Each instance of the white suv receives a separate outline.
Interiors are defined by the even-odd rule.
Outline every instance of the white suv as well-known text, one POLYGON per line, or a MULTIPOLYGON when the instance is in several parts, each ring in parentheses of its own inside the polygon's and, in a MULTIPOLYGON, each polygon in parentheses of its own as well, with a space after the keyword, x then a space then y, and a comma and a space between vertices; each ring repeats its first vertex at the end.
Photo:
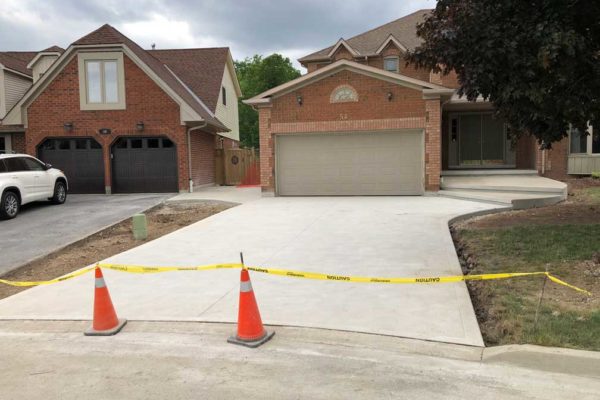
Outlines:
POLYGON ((16 217, 21 206, 27 203, 43 200, 49 200, 56 204, 63 204, 66 200, 68 188, 67 179, 63 172, 28 155, 22 154, 0 154, 0 219, 10 219, 16 217))

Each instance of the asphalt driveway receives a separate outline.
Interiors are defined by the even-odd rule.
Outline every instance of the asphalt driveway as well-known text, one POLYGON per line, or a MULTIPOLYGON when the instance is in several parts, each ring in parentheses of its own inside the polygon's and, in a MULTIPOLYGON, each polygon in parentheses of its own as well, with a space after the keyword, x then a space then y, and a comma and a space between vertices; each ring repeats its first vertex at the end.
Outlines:
POLYGON ((25 205, 18 217, 12 220, 0 221, 0 275, 18 267, 32 260, 45 255, 118 222, 136 213, 144 210, 162 202, 172 196, 160 194, 135 194, 133 195, 69 195, 66 203, 62 205, 53 205, 47 202, 39 202, 25 205))
MULTIPOLYGON (((421 277, 462 274, 446 222, 453 216, 495 208, 495 205, 437 197, 341 197, 337 198, 262 198, 233 208, 109 259, 113 262, 147 265, 196 265, 239 261, 239 251, 244 251, 246 263, 250 265, 340 274, 387 277, 421 277)), ((429 285, 388 285, 306 280, 254 273, 252 277, 263 320, 267 324, 310 327, 363 332, 481 346, 482 339, 465 283, 429 285)), ((119 316, 134 320, 236 322, 239 291, 239 270, 219 270, 215 271, 135 275, 105 270, 105 276, 119 316)), ((93 299, 93 273, 52 286, 37 287, 0 301, 0 319, 90 319, 93 299)))

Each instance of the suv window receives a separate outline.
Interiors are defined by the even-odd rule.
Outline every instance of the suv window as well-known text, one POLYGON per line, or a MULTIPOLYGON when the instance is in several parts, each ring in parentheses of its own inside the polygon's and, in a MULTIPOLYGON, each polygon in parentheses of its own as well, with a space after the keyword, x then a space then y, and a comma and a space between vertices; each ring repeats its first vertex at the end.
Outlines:
POLYGON ((8 170, 5 163, 4 164, 4 160, 0 160, 0 173, 4 173, 9 171, 8 170))
POLYGON ((44 171, 45 169, 43 164, 32 158, 26 157, 22 158, 22 159, 27 167, 28 170, 33 171, 44 171))
POLYGON ((6 167, 7 165, 8 172, 13 172, 26 171, 29 169, 28 168, 21 157, 11 157, 5 159, 6 167))

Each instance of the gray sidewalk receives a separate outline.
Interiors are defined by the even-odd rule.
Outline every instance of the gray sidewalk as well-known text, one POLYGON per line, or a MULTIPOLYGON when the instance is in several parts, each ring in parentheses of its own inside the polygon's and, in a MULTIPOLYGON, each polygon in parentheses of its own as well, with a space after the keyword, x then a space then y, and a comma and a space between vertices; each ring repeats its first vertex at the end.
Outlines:
MULTIPOLYGON (((6 400, 21 399, 38 400, 55 399, 194 399, 341 399, 429 399, 484 400, 561 399, 596 400, 600 391, 599 375, 572 373, 562 373, 526 368, 510 362, 465 361, 415 354, 408 349, 413 345, 400 338, 313 329, 275 327, 277 333, 271 341, 256 350, 226 343, 226 338, 236 328, 229 324, 171 323, 130 323, 116 337, 83 337, 82 332, 89 322, 46 322, 2 321, 0 325, 0 375, 1 397, 6 400)), ((556 363, 556 359, 548 359, 547 363, 556 363)), ((440 344, 425 344, 431 348, 440 344)))

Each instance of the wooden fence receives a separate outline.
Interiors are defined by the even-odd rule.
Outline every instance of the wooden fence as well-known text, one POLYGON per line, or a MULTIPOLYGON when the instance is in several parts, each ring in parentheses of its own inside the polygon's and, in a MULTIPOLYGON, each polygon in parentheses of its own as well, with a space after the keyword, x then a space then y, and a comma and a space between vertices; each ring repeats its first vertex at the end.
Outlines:
POLYGON ((243 149, 237 148, 235 149, 220 149, 216 150, 216 180, 218 185, 260 185, 260 177, 259 158, 254 149, 243 149))

